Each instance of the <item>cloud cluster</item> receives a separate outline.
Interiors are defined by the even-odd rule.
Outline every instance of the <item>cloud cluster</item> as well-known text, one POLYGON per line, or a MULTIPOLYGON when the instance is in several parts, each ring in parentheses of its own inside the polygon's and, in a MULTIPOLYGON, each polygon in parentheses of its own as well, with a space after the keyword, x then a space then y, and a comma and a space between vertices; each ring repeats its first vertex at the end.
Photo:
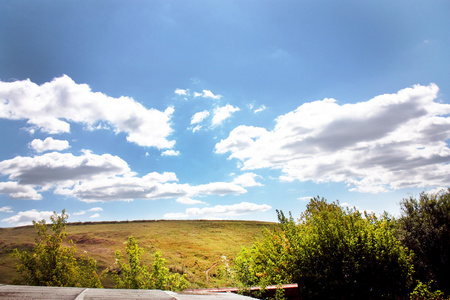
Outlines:
POLYGON ((128 97, 113 98, 98 92, 94 92, 85 84, 77 84, 69 77, 65 75, 39 86, 29 80, 10 82, 0 82, 0 118, 15 120, 26 120, 31 132, 38 130, 51 134, 65 133, 70 132, 70 122, 83 124, 89 129, 104 128, 110 125, 117 133, 122 132, 127 133, 127 140, 140 146, 155 147, 161 149, 174 147, 175 141, 168 139, 172 132, 170 120, 174 110, 171 106, 163 112, 153 109, 148 109, 133 99, 128 97))
POLYGON ((303 104, 295 110, 277 118, 275 127, 272 131, 260 127, 240 126, 231 131, 228 137, 215 145, 216 153, 229 153, 229 159, 238 159, 243 170, 266 168, 280 169, 283 174, 280 178, 287 181, 346 182, 352 191, 375 193, 410 187, 422 187, 445 186, 450 182, 450 150, 446 142, 450 139, 450 105, 437 102, 438 87, 432 84, 428 86, 419 85, 401 90, 397 93, 378 96, 368 101, 351 104, 339 105, 335 99, 327 99, 303 104))
POLYGON ((199 218, 205 217, 210 218, 221 217, 225 216, 228 217, 232 217, 246 214, 251 213, 264 212, 269 210, 273 207, 265 204, 257 204, 246 202, 241 203, 232 205, 218 205, 213 207, 197 208, 190 208, 186 209, 185 213, 169 213, 164 215, 164 218, 169 219, 174 219, 199 218))
POLYGON ((14 224, 14 226, 20 226, 29 225, 34 221, 39 221, 43 219, 44 219, 48 222, 53 214, 53 212, 49 211, 37 211, 36 209, 32 209, 32 210, 25 211, 21 211, 15 215, 11 217, 0 220, 7 223, 14 224))
POLYGON ((212 195, 240 194, 248 192, 243 186, 248 186, 248 183, 222 182, 215 182, 199 185, 179 184, 175 173, 169 172, 160 173, 152 172, 140 177, 131 171, 125 161, 118 157, 109 154, 97 155, 85 150, 81 155, 77 156, 70 153, 62 153, 54 152, 28 157, 18 156, 12 159, 0 161, 0 173, 7 176, 9 181, 0 182, 0 193, 6 194, 15 199, 29 199, 38 200, 42 199, 41 193, 45 191, 52 191, 56 194, 77 198, 85 202, 106 201, 130 201, 138 199, 184 198, 186 203, 189 197, 212 195))

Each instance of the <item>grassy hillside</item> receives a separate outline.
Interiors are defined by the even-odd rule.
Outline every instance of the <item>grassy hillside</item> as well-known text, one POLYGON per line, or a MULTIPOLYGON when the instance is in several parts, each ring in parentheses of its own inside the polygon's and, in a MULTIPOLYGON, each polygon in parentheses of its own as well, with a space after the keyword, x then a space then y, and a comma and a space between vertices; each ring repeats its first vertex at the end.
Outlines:
MULTIPOLYGON (((173 272, 186 273, 191 284, 190 288, 223 287, 233 284, 224 276, 220 276, 220 271, 223 267, 222 257, 226 256, 231 262, 243 246, 250 246, 257 237, 261 236, 263 228, 273 226, 273 223, 241 221, 213 221, 195 220, 193 221, 144 221, 107 223, 69 223, 67 227, 68 239, 72 239, 78 250, 78 254, 84 253, 96 259, 101 270, 113 265, 116 250, 120 250, 125 253, 125 243, 129 236, 134 236, 146 252, 143 258, 147 264, 151 265, 153 253, 157 251, 162 251, 163 256, 167 261, 167 265, 173 272)), ((0 228, 0 283, 11 283, 11 279, 17 276, 14 266, 16 261, 9 256, 14 248, 24 250, 32 248, 37 234, 32 226, 13 228, 0 228)), ((107 287, 112 287, 111 278, 105 277, 103 284, 107 287)))

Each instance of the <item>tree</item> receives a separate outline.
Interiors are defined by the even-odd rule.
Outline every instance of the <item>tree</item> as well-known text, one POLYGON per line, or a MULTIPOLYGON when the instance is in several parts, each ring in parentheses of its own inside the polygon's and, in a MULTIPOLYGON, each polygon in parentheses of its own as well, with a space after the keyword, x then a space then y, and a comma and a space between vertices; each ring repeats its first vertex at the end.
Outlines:
POLYGON ((389 220, 376 218, 372 213, 363 215, 354 209, 343 209, 338 202, 327 203, 325 199, 313 198, 297 224, 291 216, 287 217, 281 211, 277 211, 280 224, 279 229, 266 230, 264 236, 249 249, 244 249, 235 261, 238 277, 246 284, 263 284, 297 283, 302 298, 309 299, 373 299, 403 297, 407 297, 412 281, 411 277, 413 270, 411 253, 401 245, 389 229, 391 225, 389 220))
POLYGON ((114 268, 113 277, 116 288, 135 289, 155 289, 176 291, 185 289, 188 285, 187 277, 184 273, 181 277, 179 273, 171 274, 166 266, 165 259, 162 258, 161 252, 156 252, 154 256, 154 260, 151 271, 146 265, 141 264, 141 256, 144 252, 144 249, 140 247, 137 242, 133 237, 129 237, 126 246, 126 251, 128 258, 128 263, 125 259, 120 250, 116 250, 116 261, 117 267, 114 268))
MULTIPOLYGON (((96 268, 97 264, 95 260, 91 258, 87 258, 83 256, 78 259, 75 258, 76 251, 76 247, 73 245, 67 247, 61 246, 67 237, 66 228, 66 223, 68 216, 63 209, 61 216, 55 213, 50 218, 52 223, 51 227, 52 233, 48 233, 48 227, 45 220, 37 221, 32 221, 38 236, 35 241, 35 247, 31 253, 25 251, 21 252, 16 248, 12 255, 20 261, 16 266, 16 268, 23 280, 30 285, 41 286, 82 287, 101 287, 100 279, 96 268)), ((72 245, 72 240, 68 242, 72 245)))
POLYGON ((428 194, 423 192, 418 200, 413 197, 405 199, 401 203, 402 216, 398 220, 396 233, 398 237, 403 244, 414 252, 414 263, 416 271, 416 277, 421 281, 426 283, 430 282, 433 288, 441 290, 446 294, 450 294, 450 189, 436 194, 428 194))

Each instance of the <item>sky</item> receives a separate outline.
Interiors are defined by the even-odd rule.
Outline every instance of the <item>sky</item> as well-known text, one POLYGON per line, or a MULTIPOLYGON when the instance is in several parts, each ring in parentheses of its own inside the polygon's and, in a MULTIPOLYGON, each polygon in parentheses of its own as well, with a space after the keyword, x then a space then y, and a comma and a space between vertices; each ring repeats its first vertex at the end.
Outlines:
POLYGON ((0 9, 0 227, 30 225, 33 220, 48 219, 51 214, 66 209, 70 222, 177 219, 209 219, 277 221, 276 210, 290 211, 298 218, 311 197, 319 196, 346 206, 381 214, 385 211, 398 216, 402 199, 450 187, 450 2, 446 0, 288 1, 249 0, 233 1, 112 0, 60 1, 2 0, 0 9))

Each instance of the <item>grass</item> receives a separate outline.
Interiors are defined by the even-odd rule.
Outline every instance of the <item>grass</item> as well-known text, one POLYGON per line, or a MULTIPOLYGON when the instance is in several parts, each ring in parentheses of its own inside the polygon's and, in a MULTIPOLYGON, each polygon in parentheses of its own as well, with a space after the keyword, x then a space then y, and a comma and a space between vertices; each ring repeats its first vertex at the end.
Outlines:
MULTIPOLYGON (((81 223, 69 223, 67 227, 68 239, 73 240, 79 255, 84 254, 96 259, 100 271, 114 265, 116 249, 125 253, 125 243, 129 236, 134 236, 138 242, 146 251, 142 259, 149 266, 152 262, 153 253, 161 250, 169 268, 173 271, 187 274, 190 284, 189 288, 200 288, 223 287, 233 285, 232 281, 220 271, 224 268, 223 256, 230 262, 234 259, 243 246, 250 246, 256 238, 261 236, 263 228, 273 226, 274 223, 246 221, 207 221, 203 220, 181 221, 143 221, 121 222, 81 223)), ((34 245, 36 234, 35 229, 31 226, 13 228, 0 228, 0 283, 10 284, 13 277, 18 277, 14 267, 16 261, 8 255, 16 248, 20 250, 30 250, 34 245)), ((103 286, 108 287, 114 287, 111 278, 107 276, 103 280, 103 286)))

